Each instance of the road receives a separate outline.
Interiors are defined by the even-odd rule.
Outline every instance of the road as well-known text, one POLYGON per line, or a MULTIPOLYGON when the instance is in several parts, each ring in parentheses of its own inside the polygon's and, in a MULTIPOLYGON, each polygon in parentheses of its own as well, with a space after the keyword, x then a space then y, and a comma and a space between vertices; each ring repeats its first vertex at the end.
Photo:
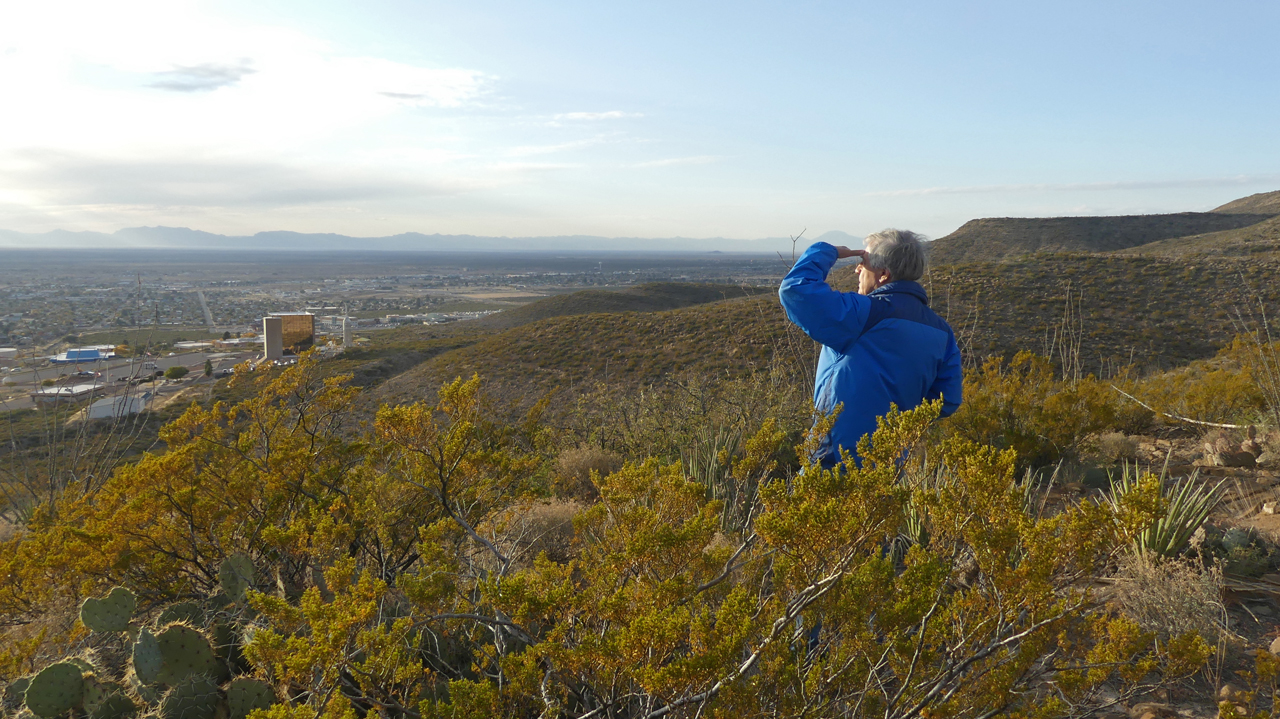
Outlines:
POLYGON ((206 324, 210 332, 214 332, 214 321, 203 291, 197 289, 196 293, 204 315, 206 324))
MULTIPOLYGON (((82 370, 101 373, 101 381, 110 393, 124 384, 115 382, 118 378, 135 376, 176 366, 183 366, 193 373, 202 372, 205 358, 212 359, 215 370, 228 367, 255 356, 255 353, 213 353, 189 352, 171 356, 157 357, 131 358, 74 365, 48 365, 36 369, 10 373, 0 374, 7 381, 12 378, 14 384, 3 387, 4 392, 0 397, 12 393, 21 393, 6 400, 0 399, 0 411, 30 408, 33 404, 28 393, 39 387, 42 380, 55 378, 82 370), (157 370, 143 370, 145 362, 154 362, 157 370)), ((82 382, 90 383, 95 380, 86 377, 82 382)))

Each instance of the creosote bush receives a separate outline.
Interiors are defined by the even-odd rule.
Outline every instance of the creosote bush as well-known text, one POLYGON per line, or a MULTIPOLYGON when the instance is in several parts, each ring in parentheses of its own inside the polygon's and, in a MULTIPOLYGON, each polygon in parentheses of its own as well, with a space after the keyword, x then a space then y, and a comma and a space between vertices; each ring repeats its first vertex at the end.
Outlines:
MULTIPOLYGON (((192 408, 162 431, 167 451, 119 469, 94 495, 69 494, 0 546, 0 615, 11 628, 40 621, 50 608, 125 585, 142 605, 235 592, 246 603, 242 670, 263 680, 280 700, 255 718, 447 717, 944 716, 1062 716, 1095 704, 1104 686, 1126 698, 1198 671, 1213 650, 1195 631, 1160 638, 1133 618, 1099 609, 1087 581, 1159 516, 1158 486, 1148 482, 1110 503, 1083 501, 1051 514, 1030 510, 1013 450, 982 445, 962 436, 929 440, 938 404, 888 414, 859 447, 861 468, 849 458, 830 471, 806 460, 834 419, 825 416, 793 451, 784 418, 759 417, 758 407, 708 400, 706 416, 743 431, 734 451, 717 458, 714 485, 698 479, 669 443, 681 426, 669 408, 647 416, 641 403, 622 408, 634 422, 623 428, 603 426, 596 437, 625 458, 615 470, 589 474, 599 501, 544 503, 560 440, 535 409, 521 423, 497 423, 482 410, 479 378, 443 385, 435 402, 381 408, 372 427, 350 427, 347 410, 357 392, 340 377, 323 379, 307 359, 276 374, 240 373, 233 381, 259 383, 251 400, 192 408), (902 553, 885 551, 911 516, 920 529, 902 553), (237 582, 246 561, 265 579, 252 587, 237 582), (903 482, 904 475, 939 477, 938 482, 903 482)), ((83 638, 74 631, 22 644, 3 668, 10 680, 55 660, 83 638)), ((93 603, 93 621, 111 622, 116 613, 93 603)), ((766 397, 786 394, 765 377, 757 388, 766 397)), ((1083 390, 1063 406, 1093 401, 1083 390)))

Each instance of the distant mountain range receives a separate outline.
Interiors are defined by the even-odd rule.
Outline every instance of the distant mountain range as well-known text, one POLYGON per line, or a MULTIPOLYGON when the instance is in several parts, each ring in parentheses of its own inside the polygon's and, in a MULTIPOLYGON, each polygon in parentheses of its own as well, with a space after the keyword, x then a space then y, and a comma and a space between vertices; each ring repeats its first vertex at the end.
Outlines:
MULTIPOLYGON (((595 236, 493 237, 482 236, 405 233, 382 237, 354 237, 330 233, 302 233, 283 231, 260 232, 251 236, 230 236, 177 227, 136 227, 109 233, 57 230, 41 233, 26 233, 0 229, 0 248, 49 249, 74 248, 145 248, 166 249, 308 251, 434 251, 444 252, 543 251, 597 252, 603 251, 784 253, 789 255, 793 246, 790 238, 768 238, 744 240, 721 238, 611 238, 595 236)), ((831 231, 815 238, 805 238, 799 243, 802 247, 817 240, 860 248, 862 239, 840 231, 831 231)))
POLYGON ((936 264, 1002 260, 1042 252, 1116 252, 1173 256, 1195 254, 1218 255, 1253 255, 1280 251, 1280 191, 1257 194, 1228 203, 1210 211, 1128 216, 1034 218, 988 218, 971 220, 954 232, 931 243, 931 260, 936 264))

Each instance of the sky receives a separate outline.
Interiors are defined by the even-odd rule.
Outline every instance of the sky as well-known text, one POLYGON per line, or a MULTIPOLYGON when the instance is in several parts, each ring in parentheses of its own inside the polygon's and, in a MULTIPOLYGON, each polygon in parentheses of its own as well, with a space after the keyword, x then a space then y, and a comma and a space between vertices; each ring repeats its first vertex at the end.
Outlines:
POLYGON ((168 225, 235 235, 276 229, 379 237, 404 232, 521 236, 586 234, 613 237, 774 237, 840 230, 859 235, 898 226, 939 238, 976 217, 1126 214, 1207 210, 1239 196, 1280 189, 1280 43, 1280 2, 1245 2, 1025 2, 718 2, 300 1, 0 1, 0 229, 33 232, 168 225))

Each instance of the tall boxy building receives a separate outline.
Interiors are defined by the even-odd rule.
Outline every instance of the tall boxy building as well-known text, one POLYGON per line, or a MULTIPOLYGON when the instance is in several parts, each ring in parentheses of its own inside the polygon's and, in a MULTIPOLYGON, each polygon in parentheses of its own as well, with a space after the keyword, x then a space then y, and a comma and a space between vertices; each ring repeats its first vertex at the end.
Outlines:
POLYGON ((294 354, 299 354, 314 346, 314 315, 309 313, 273 313, 264 319, 264 334, 266 330, 268 319, 278 320, 280 324, 280 340, 283 351, 288 351, 294 354))
POLYGON ((282 341, 285 349, 297 354, 301 353, 312 347, 314 343, 314 315, 307 313, 299 313, 295 314, 279 314, 283 321, 282 332, 282 341))
POLYGON ((268 316, 263 318, 264 358, 268 361, 279 359, 283 356, 282 327, 284 322, 280 316, 268 316))

